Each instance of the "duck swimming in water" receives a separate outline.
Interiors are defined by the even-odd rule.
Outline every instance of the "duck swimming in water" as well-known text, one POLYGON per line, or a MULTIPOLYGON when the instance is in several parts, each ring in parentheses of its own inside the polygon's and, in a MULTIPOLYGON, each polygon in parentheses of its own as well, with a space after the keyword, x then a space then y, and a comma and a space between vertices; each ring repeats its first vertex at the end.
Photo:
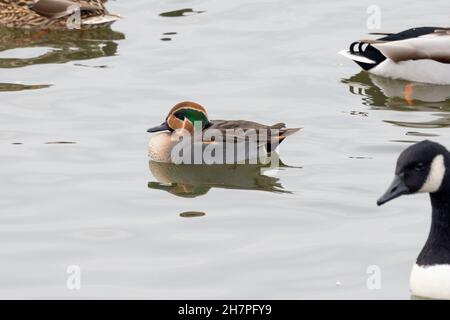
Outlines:
POLYGON ((361 40, 353 42, 348 49, 338 52, 357 63, 361 68, 376 75, 397 79, 401 79, 409 81, 437 84, 450 84, 450 28, 436 27, 417 27, 397 33, 373 33, 384 37, 372 40, 361 40))
POLYGON ((413 267, 410 278, 410 288, 413 295, 419 297, 439 299, 450 299, 450 169, 450 154, 445 147, 437 143, 426 140, 411 146, 402 152, 397 161, 394 181, 383 196, 376 202, 379 206, 402 195, 420 193, 430 193, 432 211, 431 226, 428 238, 413 267))
MULTIPOLYGON (((202 149, 213 146, 232 144, 234 145, 248 141, 249 136, 257 146, 257 152, 264 151, 266 154, 272 152, 286 137, 295 133, 302 128, 286 128, 285 123, 279 123, 272 125, 264 125, 256 122, 243 120, 209 120, 206 110, 200 105, 194 102, 180 102, 170 110, 164 122, 160 125, 147 130, 149 133, 162 132, 151 139, 149 145, 149 154, 154 161, 167 162, 176 162, 174 159, 173 149, 180 141, 175 137, 179 131, 183 131, 192 136, 195 134, 196 128, 200 131, 202 149)), ((234 158, 232 162, 238 162, 247 159, 252 156, 247 152, 242 157, 234 158)))
POLYGON ((120 19, 120 16, 108 12, 104 5, 108 0, 0 0, 0 26, 14 28, 39 29, 57 29, 61 30, 70 29, 86 29, 109 26, 114 22, 120 19), (79 17, 75 16, 78 11, 79 17))

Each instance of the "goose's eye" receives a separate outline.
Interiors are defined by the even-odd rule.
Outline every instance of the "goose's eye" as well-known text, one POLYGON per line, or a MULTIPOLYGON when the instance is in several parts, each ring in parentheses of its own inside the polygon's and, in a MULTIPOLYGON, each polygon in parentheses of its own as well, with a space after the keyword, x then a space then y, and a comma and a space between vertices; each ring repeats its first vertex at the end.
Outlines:
POLYGON ((415 164, 414 169, 416 171, 422 171, 425 167, 424 163, 423 162, 419 162, 415 164))

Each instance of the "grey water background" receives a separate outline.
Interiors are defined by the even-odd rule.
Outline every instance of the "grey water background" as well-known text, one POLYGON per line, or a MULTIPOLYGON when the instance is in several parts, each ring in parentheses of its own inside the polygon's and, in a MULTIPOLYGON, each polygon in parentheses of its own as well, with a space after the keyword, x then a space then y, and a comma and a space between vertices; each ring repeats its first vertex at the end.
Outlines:
POLYGON ((54 35, 1 31, 0 75, 0 298, 145 298, 182 299, 213 298, 292 299, 314 298, 375 299, 409 299, 408 281, 410 269, 427 235, 431 216, 427 196, 403 197, 379 209, 374 203, 391 181, 397 154, 411 143, 428 137, 450 146, 450 88, 415 84, 413 95, 406 82, 370 77, 336 52, 373 31, 398 31, 415 26, 449 26, 448 1, 434 1, 432 6, 416 1, 305 1, 286 0, 132 1, 119 0, 108 3, 108 9, 125 17, 111 28, 115 30, 54 35), (227 170, 210 173, 179 173, 150 164, 147 156, 148 128, 161 123, 171 106, 186 99, 204 104, 211 118, 247 119, 269 124, 284 121, 288 126, 305 128, 281 144, 279 154, 287 167, 261 175, 256 168, 244 168, 235 182, 227 170), (373 3, 381 8, 381 30, 368 30, 366 8, 373 3), (81 290, 67 290, 67 266, 81 266, 81 290), (381 268, 381 290, 369 290, 366 285, 370 264, 381 268), (191 8, 185 15, 162 13, 191 8), (162 176, 175 182, 160 181, 162 176))

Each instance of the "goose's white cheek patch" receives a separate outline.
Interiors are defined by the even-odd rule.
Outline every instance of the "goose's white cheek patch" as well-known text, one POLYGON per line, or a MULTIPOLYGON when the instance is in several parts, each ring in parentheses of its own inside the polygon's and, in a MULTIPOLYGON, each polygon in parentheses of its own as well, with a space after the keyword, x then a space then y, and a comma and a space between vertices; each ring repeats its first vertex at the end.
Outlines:
POLYGON ((441 185, 446 172, 445 164, 443 155, 437 155, 433 160, 431 164, 429 173, 427 178, 425 182, 421 188, 418 192, 422 192, 431 193, 438 191, 441 185))

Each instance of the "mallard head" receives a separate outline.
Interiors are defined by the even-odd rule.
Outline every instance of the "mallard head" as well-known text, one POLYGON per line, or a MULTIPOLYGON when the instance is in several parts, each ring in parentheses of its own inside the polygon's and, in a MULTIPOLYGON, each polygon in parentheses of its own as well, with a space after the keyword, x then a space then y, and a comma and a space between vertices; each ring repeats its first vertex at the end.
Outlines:
POLYGON ((209 122, 206 110, 200 105, 196 103, 187 101, 176 104, 170 111, 165 120, 161 125, 149 129, 146 131, 152 133, 162 131, 174 131, 180 129, 188 130, 191 134, 194 130, 194 123, 200 123, 202 130, 208 126, 209 122))

